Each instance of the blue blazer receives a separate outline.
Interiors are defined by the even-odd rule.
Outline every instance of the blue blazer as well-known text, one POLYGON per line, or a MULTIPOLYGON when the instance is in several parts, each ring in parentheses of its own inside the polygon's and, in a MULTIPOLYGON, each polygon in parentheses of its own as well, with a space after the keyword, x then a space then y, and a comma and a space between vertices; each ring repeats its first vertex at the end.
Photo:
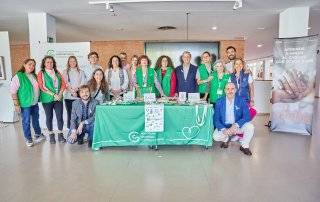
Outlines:
MULTIPOLYGON (((250 117, 249 108, 247 104, 243 98, 237 95, 235 96, 234 105, 234 111, 235 123, 237 123, 238 124, 240 128, 246 123, 250 121, 250 117)), ((226 124, 226 100, 226 96, 224 96, 217 100, 215 107, 214 115, 214 119, 215 127, 219 130, 223 129, 224 128, 230 128, 231 126, 230 124, 226 124)))
POLYGON ((193 93, 197 93, 198 91, 198 86, 196 80, 196 78, 197 66, 190 64, 190 67, 186 79, 184 79, 183 66, 181 65, 177 67, 176 67, 175 71, 177 80, 176 88, 176 92, 178 93, 180 92, 193 93))

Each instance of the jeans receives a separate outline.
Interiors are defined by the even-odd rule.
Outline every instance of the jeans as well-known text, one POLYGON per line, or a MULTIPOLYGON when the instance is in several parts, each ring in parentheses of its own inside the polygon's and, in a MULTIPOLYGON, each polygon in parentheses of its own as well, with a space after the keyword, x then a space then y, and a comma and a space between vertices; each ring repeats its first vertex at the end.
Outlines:
MULTIPOLYGON (((93 137, 94 125, 93 123, 89 124, 85 124, 84 126, 81 134, 78 134, 77 139, 80 140, 78 139, 83 139, 86 133, 88 134, 88 141, 92 141, 93 137)), ((68 134, 68 138, 67 138, 69 143, 73 144, 75 142, 69 142, 69 137, 71 134, 71 129, 68 134)))
POLYGON ((53 118, 53 109, 55 112, 57 121, 58 129, 59 130, 61 131, 63 128, 63 102, 61 101, 55 101, 48 103, 44 103, 42 104, 45 112, 46 118, 46 125, 48 130, 51 131, 53 130, 52 122, 53 118))
POLYGON ((72 103, 76 100, 70 99, 65 99, 65 106, 67 113, 67 128, 70 129, 70 123, 72 108, 72 103))
POLYGON ((39 108, 38 104, 36 104, 30 107, 21 107, 22 126, 24 134, 25 139, 28 140, 32 141, 32 139, 30 125, 31 119, 32 121, 32 125, 36 136, 39 136, 41 134, 41 130, 39 122, 39 108))

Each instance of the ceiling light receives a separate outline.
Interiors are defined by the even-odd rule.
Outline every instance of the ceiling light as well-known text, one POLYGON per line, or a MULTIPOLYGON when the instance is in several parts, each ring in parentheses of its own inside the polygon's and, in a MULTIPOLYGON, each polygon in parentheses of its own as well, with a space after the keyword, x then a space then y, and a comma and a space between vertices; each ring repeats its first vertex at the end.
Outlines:
POLYGON ((259 48, 263 46, 263 44, 258 44, 257 47, 259 48))
POLYGON ((265 27, 258 27, 257 30, 265 30, 265 27))
POLYGON ((235 3, 233 7, 233 10, 237 10, 237 9, 242 7, 242 0, 235 0, 235 3))
POLYGON ((311 28, 312 27, 307 27, 307 30, 310 30, 311 28))
POLYGON ((215 30, 219 29, 218 28, 217 26, 214 26, 210 29, 215 30))

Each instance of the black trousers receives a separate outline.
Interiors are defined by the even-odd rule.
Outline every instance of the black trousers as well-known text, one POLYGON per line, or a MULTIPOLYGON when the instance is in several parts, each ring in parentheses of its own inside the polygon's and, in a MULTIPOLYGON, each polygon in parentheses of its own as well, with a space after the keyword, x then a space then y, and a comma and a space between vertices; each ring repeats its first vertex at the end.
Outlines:
MULTIPOLYGON (((202 99, 205 95, 205 93, 200 93, 200 98, 202 99)), ((211 94, 208 94, 206 100, 207 101, 209 101, 210 95, 211 94)))
POLYGON ((53 118, 53 111, 55 111, 57 121, 58 129, 58 130, 62 130, 63 128, 63 102, 61 101, 52 101, 54 102, 46 103, 42 103, 45 112, 46 118, 46 125, 48 130, 51 131, 53 130, 53 122, 52 124, 53 118))
POLYGON ((67 128, 70 129, 70 123, 72 108, 72 103, 76 100, 72 99, 65 99, 65 106, 67 113, 67 128))

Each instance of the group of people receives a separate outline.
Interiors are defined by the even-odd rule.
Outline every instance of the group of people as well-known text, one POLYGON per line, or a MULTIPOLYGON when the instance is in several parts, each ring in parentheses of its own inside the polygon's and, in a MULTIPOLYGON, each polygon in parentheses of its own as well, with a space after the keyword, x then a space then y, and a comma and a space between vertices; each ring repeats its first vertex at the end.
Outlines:
POLYGON ((25 60, 21 67, 12 79, 11 92, 16 111, 21 112, 23 131, 27 146, 33 146, 35 142, 46 140, 39 127, 39 112, 38 101, 42 103, 45 112, 47 128, 49 132, 50 143, 55 145, 56 139, 53 129, 53 110, 56 116, 58 129, 58 141, 62 143, 66 142, 83 144, 84 133, 88 133, 88 146, 91 147, 92 141, 95 109, 97 105, 112 99, 119 99, 128 91, 134 91, 137 97, 141 97, 146 93, 154 93, 159 97, 167 97, 176 98, 180 92, 191 93, 199 93, 201 99, 206 100, 215 106, 214 124, 215 130, 213 137, 216 141, 222 141, 221 148, 227 148, 229 141, 235 140, 238 134, 242 134, 240 151, 250 156, 249 144, 253 134, 253 126, 250 122, 249 106, 254 104, 253 93, 253 81, 250 70, 246 69, 243 59, 236 57, 236 49, 231 46, 225 50, 229 61, 218 60, 214 62, 209 51, 201 53, 201 64, 197 67, 191 63, 191 52, 183 51, 181 58, 182 64, 175 68, 170 57, 165 55, 160 56, 152 69, 150 59, 145 54, 139 57, 135 54, 131 59, 131 63, 127 62, 127 55, 123 52, 118 55, 113 55, 109 60, 105 71, 98 63, 100 58, 97 52, 89 52, 88 57, 89 65, 80 69, 76 56, 69 56, 66 67, 62 73, 58 71, 54 56, 45 56, 41 63, 41 69, 36 75, 35 70, 36 61, 32 59, 25 60), (63 99, 67 113, 67 126, 69 130, 66 141, 63 131, 63 99), (31 119, 35 134, 33 139, 31 135, 30 124, 31 119))

